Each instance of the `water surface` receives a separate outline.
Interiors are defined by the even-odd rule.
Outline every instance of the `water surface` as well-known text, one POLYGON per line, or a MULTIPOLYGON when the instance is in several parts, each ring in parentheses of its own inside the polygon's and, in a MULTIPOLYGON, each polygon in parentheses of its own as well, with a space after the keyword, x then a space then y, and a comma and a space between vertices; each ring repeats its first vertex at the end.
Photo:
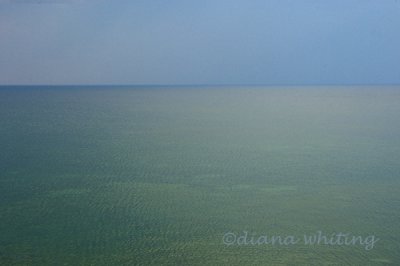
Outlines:
POLYGON ((0 87, 0 264, 7 265, 223 265, 395 265, 400 264, 400 87, 125 87, 0 87), (222 239, 226 233, 261 235, 296 235, 311 234, 318 231, 331 233, 344 232, 359 236, 375 235, 379 240, 370 251, 361 245, 225 245, 222 239))

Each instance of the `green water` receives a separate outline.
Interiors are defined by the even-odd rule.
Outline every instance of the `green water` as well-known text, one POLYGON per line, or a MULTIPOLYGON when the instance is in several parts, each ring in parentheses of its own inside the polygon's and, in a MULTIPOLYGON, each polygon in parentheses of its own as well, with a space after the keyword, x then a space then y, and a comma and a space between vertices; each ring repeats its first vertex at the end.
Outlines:
POLYGON ((400 265, 400 87, 391 87, 161 87, 0 87, 0 265, 400 265), (288 235, 301 236, 322 231, 327 234, 342 232, 365 237, 373 235, 380 240, 369 251, 363 245, 307 245, 300 243, 293 245, 226 245, 223 241, 224 234, 231 232, 241 236, 245 231, 253 235, 288 235))

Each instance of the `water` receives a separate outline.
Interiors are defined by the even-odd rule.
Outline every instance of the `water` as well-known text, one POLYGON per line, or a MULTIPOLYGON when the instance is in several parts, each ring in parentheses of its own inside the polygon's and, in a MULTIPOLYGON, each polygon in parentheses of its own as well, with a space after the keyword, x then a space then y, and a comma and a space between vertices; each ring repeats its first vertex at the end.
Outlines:
POLYGON ((0 265, 7 265, 260 265, 395 265, 400 263, 400 88, 391 87, 107 87, 0 87, 0 265), (328 235, 341 232, 354 236, 380 238, 369 251, 359 243, 352 245, 334 244, 306 245, 300 242, 294 245, 244 244, 239 241, 227 245, 222 238, 228 233, 243 236, 276 235, 301 237, 320 231, 328 235))

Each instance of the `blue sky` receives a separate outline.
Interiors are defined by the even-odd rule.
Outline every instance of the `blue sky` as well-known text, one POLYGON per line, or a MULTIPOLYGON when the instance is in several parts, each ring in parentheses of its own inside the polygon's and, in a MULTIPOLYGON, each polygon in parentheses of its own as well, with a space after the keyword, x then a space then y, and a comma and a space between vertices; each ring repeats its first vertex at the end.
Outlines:
POLYGON ((400 0, 334 0, 330 1, 304 0, 203 0, 199 1, 175 0, 132 0, 128 1, 80 0, 0 0, 0 84, 295 84, 400 84, 400 0))

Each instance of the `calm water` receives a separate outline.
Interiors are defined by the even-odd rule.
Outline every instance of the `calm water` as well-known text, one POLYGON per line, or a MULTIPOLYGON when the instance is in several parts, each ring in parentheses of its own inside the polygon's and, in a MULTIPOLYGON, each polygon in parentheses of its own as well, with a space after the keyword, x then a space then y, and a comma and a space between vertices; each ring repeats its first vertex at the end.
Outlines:
POLYGON ((0 265, 268 265, 400 265, 400 88, 392 87, 195 87, 145 87, 0 87, 0 265), (329 236, 341 232, 362 238, 359 242, 305 245, 303 234, 312 235, 319 231, 329 236), (250 244, 250 237, 262 236, 297 236, 301 241, 295 244, 250 244), (380 239, 368 251, 365 239, 380 239), (230 243, 226 236, 235 238, 230 243))

